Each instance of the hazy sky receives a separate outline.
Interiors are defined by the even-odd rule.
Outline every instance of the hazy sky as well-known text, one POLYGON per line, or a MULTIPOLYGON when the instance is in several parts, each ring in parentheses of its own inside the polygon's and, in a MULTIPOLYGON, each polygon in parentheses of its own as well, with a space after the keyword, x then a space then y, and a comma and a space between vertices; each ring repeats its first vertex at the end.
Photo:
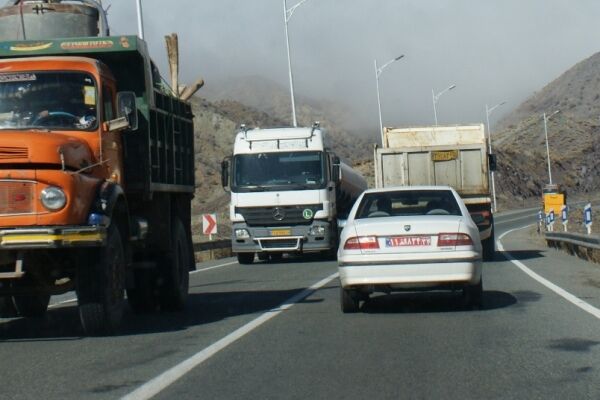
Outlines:
MULTIPOLYGON (((441 91, 452 83, 457 88, 443 95, 438 102, 439 123, 484 122, 485 104, 508 103, 493 114, 492 122, 573 65, 597 52, 600 47, 600 0, 308 0, 297 9, 289 24, 296 94, 310 97, 338 100, 348 104, 365 125, 377 129, 378 123, 374 66, 374 58, 381 64, 398 55, 405 54, 405 58, 389 66, 380 77, 384 126, 430 124, 434 121, 431 90, 441 91)), ((172 32, 178 32, 180 45, 181 80, 190 82, 200 74, 210 86, 232 76, 263 75, 287 87, 288 81, 283 16, 283 0, 143 0, 145 32, 154 59, 160 66, 164 76, 168 76, 163 36, 172 32)), ((103 0, 104 7, 110 4, 109 19, 113 34, 137 33, 135 0, 103 0)), ((289 8, 299 0, 288 0, 289 8)))

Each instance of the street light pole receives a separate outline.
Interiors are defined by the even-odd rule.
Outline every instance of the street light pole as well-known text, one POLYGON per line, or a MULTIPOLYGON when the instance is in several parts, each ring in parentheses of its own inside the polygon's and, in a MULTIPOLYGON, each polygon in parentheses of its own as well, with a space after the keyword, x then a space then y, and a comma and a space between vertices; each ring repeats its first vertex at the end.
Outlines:
POLYGON ((391 60, 390 60, 380 67, 378 69, 377 60, 374 60, 375 74, 376 79, 377 99, 378 104, 379 124, 380 131, 381 137, 381 141, 382 147, 384 144, 384 136, 382 118, 381 104, 380 95, 379 81, 379 77, 385 68, 389 66, 390 64, 403 58, 405 55, 401 55, 391 60))
POLYGON ((285 31, 286 45, 287 51, 288 69, 289 77, 290 91, 292 114, 292 121, 293 127, 297 127, 297 122, 295 104, 294 90, 292 68, 291 61, 290 48, 288 28, 288 23, 296 9, 307 0, 302 0, 295 5, 288 9, 287 6, 287 0, 283 0, 284 19, 285 31))
MULTIPOLYGON (((503 101, 490 108, 486 105, 486 115, 488 135, 488 152, 491 156, 492 152, 492 138, 490 124, 489 117, 495 109, 505 104, 507 102, 503 101)), ((497 203, 495 187, 495 183, 494 170, 490 171, 492 188, 493 204, 493 212, 496 212, 497 208, 497 203)))
POLYGON ((561 111, 557 110, 547 117, 545 112, 543 113, 544 127, 546 145, 547 155, 547 163, 549 180, 549 184, 552 184, 551 166, 549 150, 548 134, 547 129, 547 121, 555 115, 561 111))
POLYGON ((138 36, 142 39, 144 39, 143 16, 142 18, 142 7, 141 0, 136 0, 137 12, 138 32, 138 36))
POLYGON ((455 88, 456 86, 457 85, 453 84, 448 87, 437 94, 436 95, 433 88, 432 91, 432 96, 434 112, 435 126, 437 127, 438 125, 437 110, 436 106, 439 99, 444 93, 455 88))

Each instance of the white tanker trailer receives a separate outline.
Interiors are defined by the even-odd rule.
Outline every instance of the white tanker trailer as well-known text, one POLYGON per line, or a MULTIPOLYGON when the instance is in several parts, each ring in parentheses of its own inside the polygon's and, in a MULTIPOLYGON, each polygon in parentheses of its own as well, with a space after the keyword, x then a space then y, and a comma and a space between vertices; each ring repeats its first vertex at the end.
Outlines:
POLYGON ((278 259, 285 253, 298 253, 321 252, 334 255, 338 244, 338 218, 345 218, 359 194, 367 188, 367 183, 361 175, 345 164, 329 149, 325 147, 323 131, 316 122, 312 128, 241 129, 235 139, 233 155, 225 159, 222 166, 222 185, 231 190, 230 217, 232 224, 232 249, 241 264, 252 263, 256 254, 261 260, 278 259))

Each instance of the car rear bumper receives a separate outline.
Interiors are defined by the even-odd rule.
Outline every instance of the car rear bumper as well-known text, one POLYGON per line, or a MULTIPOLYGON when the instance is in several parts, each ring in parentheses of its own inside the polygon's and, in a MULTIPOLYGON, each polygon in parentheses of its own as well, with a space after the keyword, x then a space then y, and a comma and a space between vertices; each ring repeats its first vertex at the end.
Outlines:
POLYGON ((391 261, 363 262, 348 262, 340 261, 339 270, 340 280, 343 287, 371 285, 397 285, 401 287, 435 286, 453 283, 476 284, 481 279, 482 269, 482 259, 477 257, 464 258, 441 260, 428 260, 395 262, 391 261))

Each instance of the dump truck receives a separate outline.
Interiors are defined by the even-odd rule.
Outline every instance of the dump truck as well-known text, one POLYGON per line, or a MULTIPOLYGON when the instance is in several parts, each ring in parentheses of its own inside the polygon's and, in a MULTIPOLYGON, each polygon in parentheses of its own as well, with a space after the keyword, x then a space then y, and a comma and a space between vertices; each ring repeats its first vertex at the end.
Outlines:
MULTIPOLYGON (((60 13, 65 13, 65 25, 75 17, 90 16, 97 19, 104 10, 84 4, 54 2, 24 2, 0 10, 1 24, 24 21, 30 25, 20 25, 10 34, 23 32, 28 39, 0 41, 0 313, 4 316, 39 317, 46 313, 50 296, 75 290, 80 319, 87 334, 111 334, 118 330, 126 299, 135 312, 183 309, 188 292, 189 270, 194 268, 190 221, 195 182, 194 166, 193 117, 190 104, 177 98, 163 81, 148 52, 146 43, 136 36, 109 36, 104 17, 84 33, 91 36, 65 37, 69 32, 35 32, 30 26, 42 27, 46 17, 60 22, 60 13), (55 34, 59 39, 47 39, 55 34)), ((57 21, 47 29, 64 29, 57 21)), ((6 39, 6 31, 0 29, 0 39, 6 39)))
POLYGON ((346 218, 355 200, 368 187, 365 179, 341 160, 336 154, 325 146, 325 131, 316 122, 312 127, 249 129, 243 126, 237 134, 234 143, 233 155, 224 160, 222 166, 222 185, 231 192, 230 217, 232 224, 232 251, 236 254, 240 264, 251 264, 257 254, 259 260, 280 259, 283 254, 302 254, 319 252, 334 258, 338 246, 340 219, 346 218))
POLYGON ((384 128, 383 137, 383 146, 374 145, 375 177, 376 187, 420 185, 449 185, 458 192, 468 209, 474 222, 478 225, 483 246, 484 259, 489 260, 493 259, 495 250, 494 235, 494 222, 490 192, 490 172, 495 169, 496 160, 494 155, 488 154, 488 147, 483 124, 474 125, 395 128, 384 128))

